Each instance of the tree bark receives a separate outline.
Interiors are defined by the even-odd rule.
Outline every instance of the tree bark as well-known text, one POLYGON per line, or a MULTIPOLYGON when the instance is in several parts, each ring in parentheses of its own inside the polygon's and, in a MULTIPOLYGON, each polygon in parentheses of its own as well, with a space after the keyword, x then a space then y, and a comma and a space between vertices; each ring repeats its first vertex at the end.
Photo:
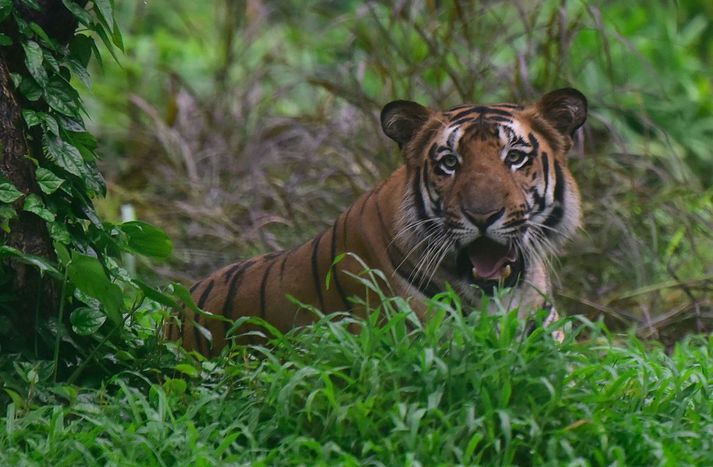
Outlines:
MULTIPOLYGON (((22 118, 22 107, 29 105, 16 93, 9 73, 15 72, 27 75, 20 41, 11 18, 2 25, 7 27, 5 32, 13 38, 13 46, 0 49, 0 174, 12 182, 14 186, 26 196, 32 193, 41 194, 35 178, 35 166, 26 156, 31 152, 35 158, 42 159, 41 151, 37 150, 38 144, 33 144, 36 150, 32 151, 27 139, 27 129, 22 118)), ((41 323, 46 323, 48 318, 56 313, 60 300, 57 284, 47 276, 41 277, 38 271, 32 266, 8 259, 3 263, 12 276, 9 293, 16 300, 10 304, 10 334, 3 337, 0 351, 37 349, 37 333, 42 331, 41 323)), ((36 215, 22 210, 25 196, 14 203, 18 217, 10 222, 10 232, 0 231, 0 243, 19 249, 25 253, 55 260, 54 248, 45 222, 36 215)), ((72 37, 77 25, 76 21, 60 0, 40 0, 41 11, 36 11, 15 3, 16 7, 23 17, 40 25, 49 36, 61 43, 67 43, 72 37)))

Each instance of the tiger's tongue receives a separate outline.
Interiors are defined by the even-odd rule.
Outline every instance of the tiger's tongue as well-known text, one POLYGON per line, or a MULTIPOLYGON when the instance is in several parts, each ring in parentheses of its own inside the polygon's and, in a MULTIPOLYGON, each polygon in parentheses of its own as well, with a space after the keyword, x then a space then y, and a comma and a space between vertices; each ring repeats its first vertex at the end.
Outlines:
POLYGON ((481 237, 469 245, 467 253, 472 264, 479 277, 490 280, 497 280, 501 278, 503 268, 508 263, 517 260, 517 254, 514 248, 503 245, 485 237, 481 237))

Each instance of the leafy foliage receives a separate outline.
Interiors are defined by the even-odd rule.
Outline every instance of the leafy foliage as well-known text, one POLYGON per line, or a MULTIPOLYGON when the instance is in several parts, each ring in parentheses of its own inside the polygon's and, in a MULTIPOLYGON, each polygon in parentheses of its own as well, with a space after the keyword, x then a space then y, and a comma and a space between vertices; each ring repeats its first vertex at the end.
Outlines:
MULTIPOLYGON (((21 53, 25 71, 15 69, 12 79, 23 106, 22 115, 31 150, 27 157, 34 163, 39 193, 22 193, 5 178, 0 178, 0 224, 7 233, 19 208, 44 220, 54 242, 56 259, 32 256, 5 245, 0 245, 0 259, 21 262, 34 266, 49 280, 60 281, 61 291, 60 317, 54 317, 37 330, 42 346, 34 345, 35 358, 50 356, 37 348, 54 349, 53 373, 78 378, 87 365, 95 365, 107 372, 107 363, 132 363, 136 356, 120 349, 131 348, 134 353, 147 346, 140 338, 155 334, 162 315, 146 295, 147 289, 155 296, 162 296, 161 292, 136 281, 120 266, 121 254, 130 253, 161 259, 169 258, 173 244, 162 231, 148 224, 136 221, 116 224, 99 221, 91 199, 106 194, 105 182, 97 169, 97 142, 85 125, 83 103, 75 87, 80 81, 87 87, 90 83, 87 67, 91 57, 101 59, 94 39, 100 39, 113 56, 115 48, 123 48, 122 37, 113 15, 113 5, 108 0, 91 2, 86 9, 73 0, 67 0, 63 3, 75 16, 81 26, 67 46, 49 35, 24 13, 41 8, 34 1, 0 2, 0 23, 4 30, 17 32, 2 36, 2 44, 7 50, 21 53), (142 323, 142 330, 125 323, 138 308, 156 311, 153 318, 142 323)), ((0 326, 0 351, 32 353, 33 349, 2 346, 6 339, 16 333, 27 335, 27 331, 0 326)), ((14 296, 5 287, 0 294, 0 315, 10 316, 15 312, 14 296)), ((14 371, 1 371, 4 388, 20 384, 14 371)), ((4 264, 0 266, 0 283, 7 283, 11 278, 4 264)))

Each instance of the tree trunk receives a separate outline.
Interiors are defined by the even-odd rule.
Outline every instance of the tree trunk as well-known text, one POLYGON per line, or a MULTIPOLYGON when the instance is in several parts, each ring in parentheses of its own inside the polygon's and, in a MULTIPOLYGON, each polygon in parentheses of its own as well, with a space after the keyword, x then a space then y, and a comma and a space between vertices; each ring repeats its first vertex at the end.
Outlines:
MULTIPOLYGON (((41 194, 35 178, 35 167, 27 155, 31 153, 37 160, 42 158, 41 150, 31 151, 26 137, 27 133, 21 111, 27 104, 14 90, 10 72, 27 74, 20 41, 11 18, 2 25, 7 27, 5 32, 14 39, 11 47, 0 48, 0 174, 9 180, 16 188, 27 196, 32 193, 41 194)), ((4 266, 13 275, 9 290, 2 290, 16 299, 8 306, 12 310, 10 316, 10 334, 3 339, 5 346, 1 351, 30 349, 37 341, 37 332, 42 329, 38 324, 45 323, 48 317, 54 315, 59 304, 58 287, 51 278, 41 276, 34 267, 9 259, 4 266)), ((26 253, 54 260, 55 256, 53 245, 45 222, 36 215, 22 210, 25 196, 14 203, 18 217, 10 222, 10 232, 0 231, 0 243, 16 248, 26 253)), ((78 23, 60 0, 40 0, 41 10, 35 11, 16 3, 16 7, 23 17, 40 25, 51 37, 63 44, 70 40, 78 23)))

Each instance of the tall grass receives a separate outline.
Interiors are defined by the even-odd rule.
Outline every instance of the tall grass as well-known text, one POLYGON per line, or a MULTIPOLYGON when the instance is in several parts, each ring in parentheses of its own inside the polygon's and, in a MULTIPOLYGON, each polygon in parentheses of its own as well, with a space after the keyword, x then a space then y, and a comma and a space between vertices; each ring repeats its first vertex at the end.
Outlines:
POLYGON ((516 310, 491 316, 477 311, 464 316, 456 296, 445 294, 432 303, 435 318, 422 326, 402 299, 388 302, 368 320, 325 318, 311 328, 278 337, 269 347, 236 348, 217 361, 198 360, 156 373, 127 372, 113 377, 102 390, 90 390, 59 386, 43 389, 56 402, 42 405, 9 404, 0 425, 0 462, 4 464, 39 463, 57 465, 108 463, 126 465, 222 464, 293 465, 340 464, 353 465, 515 464, 580 465, 617 463, 622 465, 705 464, 713 461, 713 404, 708 396, 713 388, 713 339, 690 338, 678 344, 669 356, 659 344, 645 344, 632 335, 615 340, 602 327, 580 319, 560 322, 527 335, 516 310), (569 330, 565 343, 557 344, 550 336, 551 330, 565 326, 569 330), (361 328, 357 334, 347 329, 354 322, 361 328))

